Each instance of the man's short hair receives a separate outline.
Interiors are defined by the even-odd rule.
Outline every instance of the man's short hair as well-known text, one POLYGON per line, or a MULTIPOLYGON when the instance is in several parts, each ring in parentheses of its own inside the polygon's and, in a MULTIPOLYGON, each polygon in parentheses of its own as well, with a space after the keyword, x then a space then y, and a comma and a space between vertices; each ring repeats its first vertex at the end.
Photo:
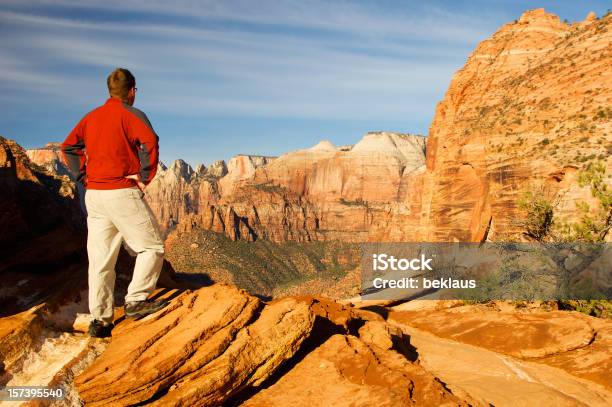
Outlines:
POLYGON ((107 83, 110 95, 120 98, 124 100, 127 98, 129 90, 135 86, 135 78, 130 71, 124 68, 117 68, 109 75, 107 79, 107 83))

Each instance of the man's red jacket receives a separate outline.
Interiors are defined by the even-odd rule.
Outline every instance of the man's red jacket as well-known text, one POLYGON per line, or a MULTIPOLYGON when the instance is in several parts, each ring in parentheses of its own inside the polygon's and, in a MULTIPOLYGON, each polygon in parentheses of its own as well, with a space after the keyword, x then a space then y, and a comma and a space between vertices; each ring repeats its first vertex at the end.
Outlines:
POLYGON ((87 189, 109 190, 136 186, 136 181, 124 177, 139 173, 142 182, 147 185, 156 174, 158 162, 158 138, 145 114, 141 111, 116 98, 109 98, 106 103, 87 114, 70 133, 62 145, 62 150, 65 160, 73 174, 78 175, 77 180, 83 183, 87 189))

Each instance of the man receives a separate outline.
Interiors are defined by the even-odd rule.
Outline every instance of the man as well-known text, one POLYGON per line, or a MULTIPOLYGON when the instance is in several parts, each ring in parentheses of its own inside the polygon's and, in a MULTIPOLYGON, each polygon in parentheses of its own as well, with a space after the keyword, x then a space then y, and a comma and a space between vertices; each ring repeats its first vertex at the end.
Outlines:
POLYGON ((167 303, 163 301, 146 301, 154 289, 162 267, 164 250, 162 241, 154 219, 143 198, 145 188, 155 176, 158 163, 158 138, 145 114, 133 106, 137 90, 134 76, 126 69, 118 68, 109 75, 107 81, 110 97, 105 104, 88 113, 74 128, 62 145, 64 157, 71 170, 86 189, 85 197, 88 231, 87 247, 89 263, 88 275, 89 291, 89 306, 92 318, 88 333, 93 337, 109 337, 113 328, 115 265, 123 239, 137 254, 135 267, 125 300, 125 315, 129 318, 141 318, 162 309, 167 303))

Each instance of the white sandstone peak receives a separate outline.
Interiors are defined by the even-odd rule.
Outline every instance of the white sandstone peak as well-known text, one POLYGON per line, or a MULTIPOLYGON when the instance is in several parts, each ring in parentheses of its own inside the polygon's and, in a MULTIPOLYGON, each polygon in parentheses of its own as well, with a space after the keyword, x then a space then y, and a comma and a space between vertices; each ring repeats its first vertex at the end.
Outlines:
POLYGON ((331 142, 328 140, 322 140, 314 146, 309 149, 309 150, 314 151, 337 151, 337 147, 331 142))
POLYGON ((226 175, 228 171, 226 162, 223 160, 217 160, 209 166, 208 171, 209 174, 213 176, 218 178, 222 177, 226 175))
POLYGON ((190 179, 194 172, 193 168, 187 163, 181 159, 176 159, 170 167, 170 171, 186 180, 190 179))
POLYGON ((422 136, 382 131, 380 132, 368 132, 347 154, 376 154, 393 155, 403 162, 412 167, 417 167, 421 165, 425 162, 425 154, 426 138, 422 136))
POLYGON ((194 171, 195 171, 196 175, 204 175, 207 171, 207 169, 204 164, 201 163, 197 165, 194 171))

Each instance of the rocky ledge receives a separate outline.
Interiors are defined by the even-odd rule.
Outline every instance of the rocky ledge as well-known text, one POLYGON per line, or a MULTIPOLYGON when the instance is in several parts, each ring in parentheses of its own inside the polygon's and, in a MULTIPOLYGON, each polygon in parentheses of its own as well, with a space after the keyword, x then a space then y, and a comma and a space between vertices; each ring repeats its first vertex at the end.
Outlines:
POLYGON ((343 393, 362 404, 403 404, 410 400, 438 404, 446 402, 457 404, 459 400, 409 357, 409 343, 400 330, 388 327, 380 316, 371 312, 358 310, 327 300, 308 297, 289 297, 267 304, 233 286, 219 284, 192 291, 169 291, 163 296, 175 297, 165 310, 139 321, 127 321, 118 315, 118 323, 106 351, 74 381, 80 397, 88 406, 149 404, 156 405, 216 405, 246 401, 248 405, 282 405, 286 401, 310 400, 309 394, 319 393, 321 403, 329 397, 329 391, 343 393))
POLYGON ((118 307, 111 339, 91 339, 78 332, 87 326, 76 322, 73 330, 53 328, 54 313, 66 313, 66 308, 51 312, 44 304, 22 313, 0 319, 0 385, 62 385, 69 391, 69 405, 106 406, 148 405, 179 406, 245 405, 249 406, 322 405, 383 406, 418 405, 532 405, 539 402, 548 405, 609 405, 612 400, 610 349, 612 342, 612 322, 573 312, 547 310, 533 304, 519 308, 509 303, 478 305, 439 301, 414 301, 393 307, 339 303, 329 299, 306 296, 287 297, 266 303, 231 285, 216 284, 194 290, 160 289, 154 297, 170 299, 170 305, 162 311, 138 321, 126 320, 118 307))

